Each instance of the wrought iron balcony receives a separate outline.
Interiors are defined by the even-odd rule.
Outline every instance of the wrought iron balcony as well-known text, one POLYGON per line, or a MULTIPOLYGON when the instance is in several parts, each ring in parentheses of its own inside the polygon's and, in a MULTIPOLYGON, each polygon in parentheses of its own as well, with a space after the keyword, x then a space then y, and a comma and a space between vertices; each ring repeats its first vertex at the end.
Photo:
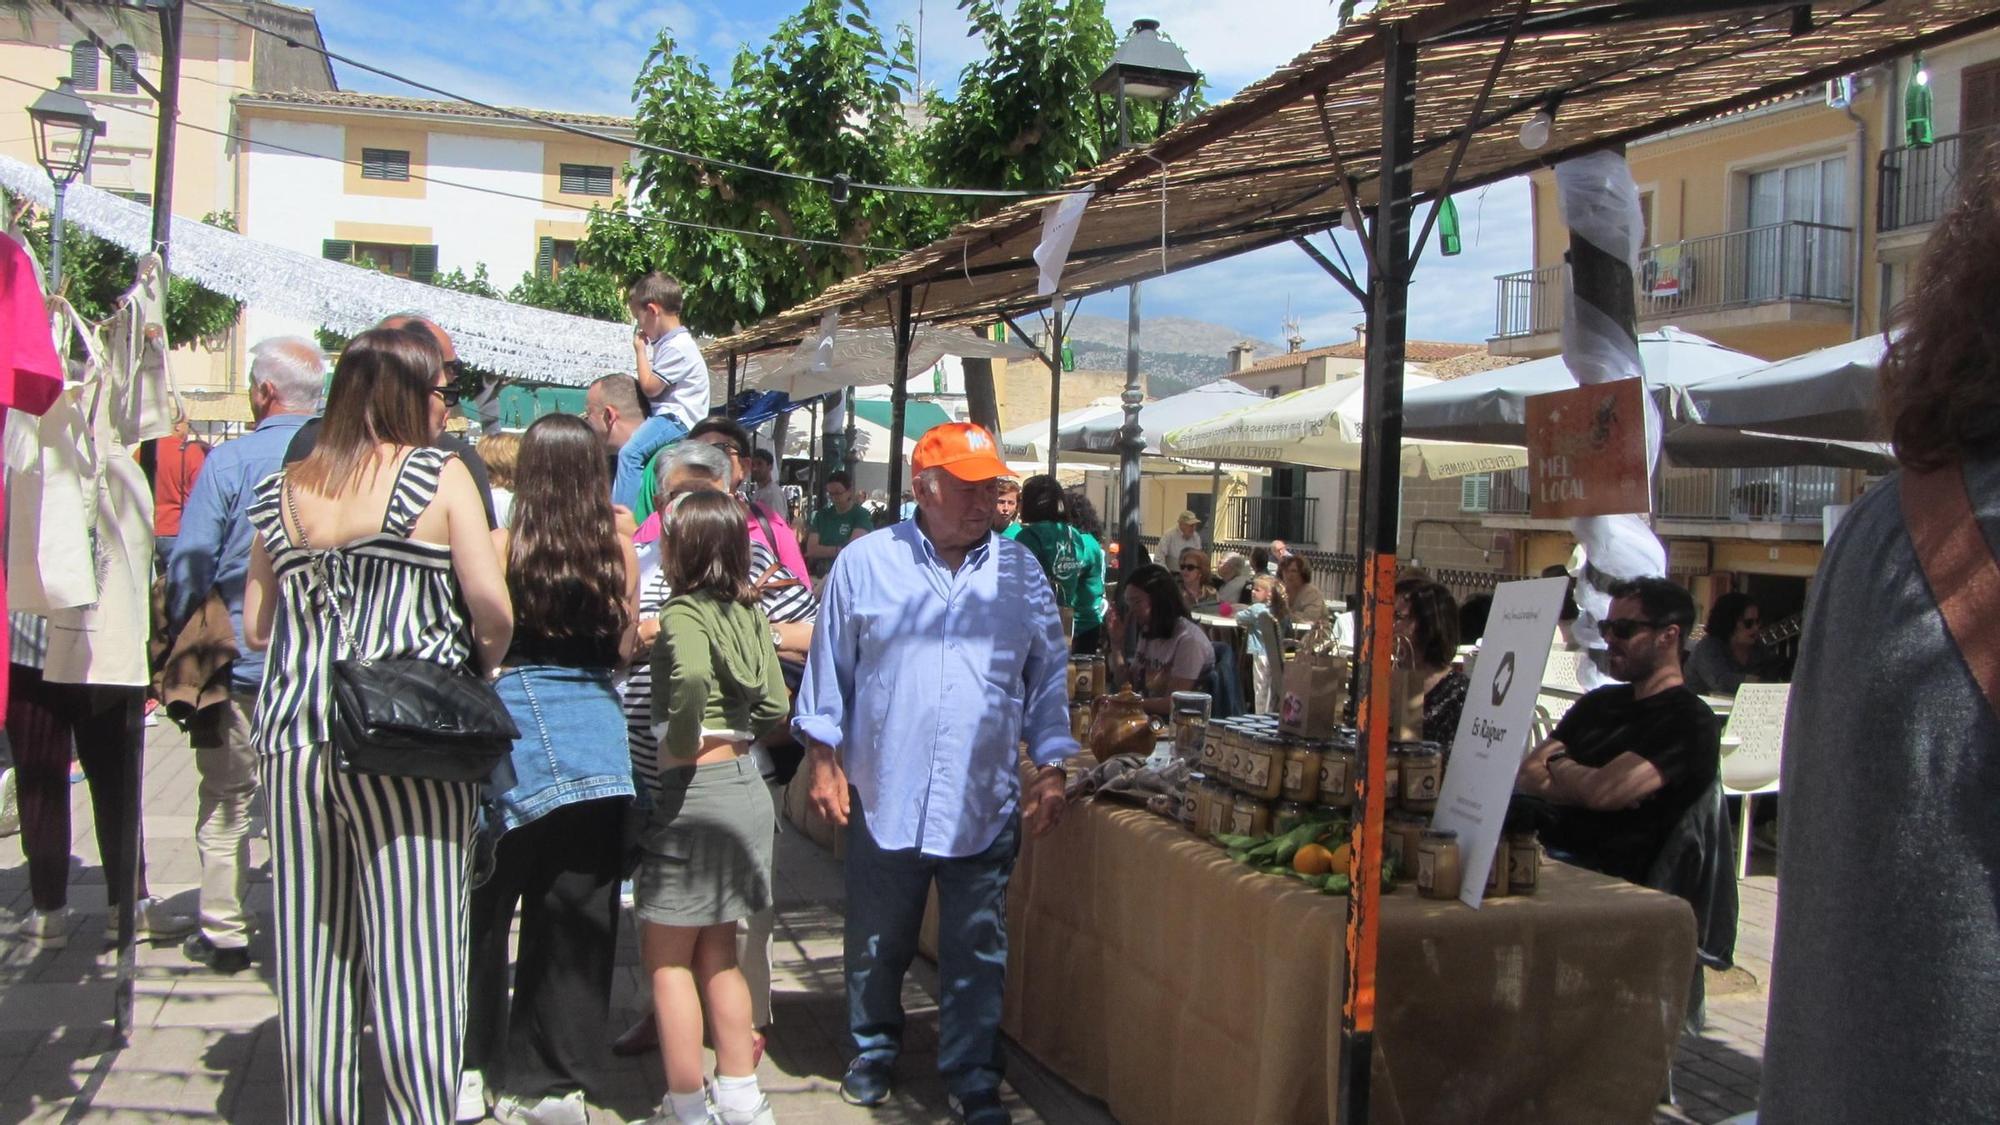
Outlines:
MULTIPOLYGON (((1825 224, 1789 221, 1645 248, 1641 253, 1636 288, 1639 321, 1646 326, 1692 315, 1777 302, 1819 302, 1845 305, 1854 299, 1853 230, 1825 224)), ((1557 332, 1561 328, 1565 290, 1564 265, 1554 265, 1497 277, 1496 338, 1522 337, 1557 332)))
MULTIPOLYGON (((1660 520, 1690 522, 1815 523, 1828 505, 1844 502, 1847 470, 1823 467, 1797 467, 1734 469, 1681 468, 1664 467, 1659 488, 1657 516, 1660 520)), ((1492 474, 1486 514, 1498 516, 1527 516, 1530 508, 1527 469, 1492 474)))
POLYGON ((1953 201, 1961 175, 1971 173, 1990 146, 2000 139, 2000 126, 1994 126, 1937 138, 1931 145, 1903 146, 1884 150, 1878 159, 1878 230, 1884 234, 1934 222, 1953 201))

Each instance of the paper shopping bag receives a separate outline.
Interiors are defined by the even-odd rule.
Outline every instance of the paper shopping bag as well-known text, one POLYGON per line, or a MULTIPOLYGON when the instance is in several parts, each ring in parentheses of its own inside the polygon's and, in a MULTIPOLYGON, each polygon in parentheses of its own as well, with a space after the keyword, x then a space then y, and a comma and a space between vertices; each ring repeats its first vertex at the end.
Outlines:
POLYGON ((1328 738, 1339 724, 1346 699, 1349 676, 1349 661, 1333 652, 1303 649, 1286 664, 1279 705, 1280 729, 1283 733, 1301 737, 1321 739, 1328 738))

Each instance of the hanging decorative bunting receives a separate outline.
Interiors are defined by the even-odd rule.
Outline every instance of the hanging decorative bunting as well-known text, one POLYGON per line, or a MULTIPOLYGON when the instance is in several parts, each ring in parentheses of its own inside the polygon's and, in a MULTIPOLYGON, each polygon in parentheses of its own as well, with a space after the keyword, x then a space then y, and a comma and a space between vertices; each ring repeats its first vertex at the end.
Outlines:
POLYGON ((1039 268, 1038 297, 1053 296, 1058 290, 1062 273, 1083 214, 1092 196, 1087 192, 1073 192, 1044 207, 1042 236, 1032 255, 1039 268))

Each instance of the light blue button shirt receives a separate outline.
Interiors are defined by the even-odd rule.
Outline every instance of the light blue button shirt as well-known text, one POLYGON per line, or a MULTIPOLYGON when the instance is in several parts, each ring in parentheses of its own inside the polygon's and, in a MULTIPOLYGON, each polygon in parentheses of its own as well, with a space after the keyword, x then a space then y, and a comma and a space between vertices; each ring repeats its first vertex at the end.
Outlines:
POLYGON ((1030 551, 991 533, 971 549, 955 574, 940 561, 918 518, 873 532, 842 550, 826 582, 793 725, 795 734, 837 749, 876 843, 885 850, 919 849, 928 856, 959 857, 977 854, 989 847, 1019 805, 1018 746, 1024 739, 1035 764, 1052 764, 1079 752, 1068 722, 1066 676, 1068 654, 1048 582, 1030 551))

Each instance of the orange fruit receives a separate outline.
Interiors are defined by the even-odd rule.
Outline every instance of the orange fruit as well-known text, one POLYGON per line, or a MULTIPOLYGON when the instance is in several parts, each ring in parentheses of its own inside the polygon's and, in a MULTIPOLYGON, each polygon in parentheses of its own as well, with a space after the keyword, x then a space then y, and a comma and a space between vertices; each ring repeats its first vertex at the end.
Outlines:
POLYGON ((1349 844, 1343 843, 1330 851, 1330 869, 1337 873, 1344 873, 1348 871, 1351 857, 1351 848, 1349 844))
POLYGON ((1318 843, 1308 843, 1300 848, 1295 854, 1292 863, 1293 868, 1297 873, 1307 875, 1325 875, 1334 869, 1334 853, 1318 843))

